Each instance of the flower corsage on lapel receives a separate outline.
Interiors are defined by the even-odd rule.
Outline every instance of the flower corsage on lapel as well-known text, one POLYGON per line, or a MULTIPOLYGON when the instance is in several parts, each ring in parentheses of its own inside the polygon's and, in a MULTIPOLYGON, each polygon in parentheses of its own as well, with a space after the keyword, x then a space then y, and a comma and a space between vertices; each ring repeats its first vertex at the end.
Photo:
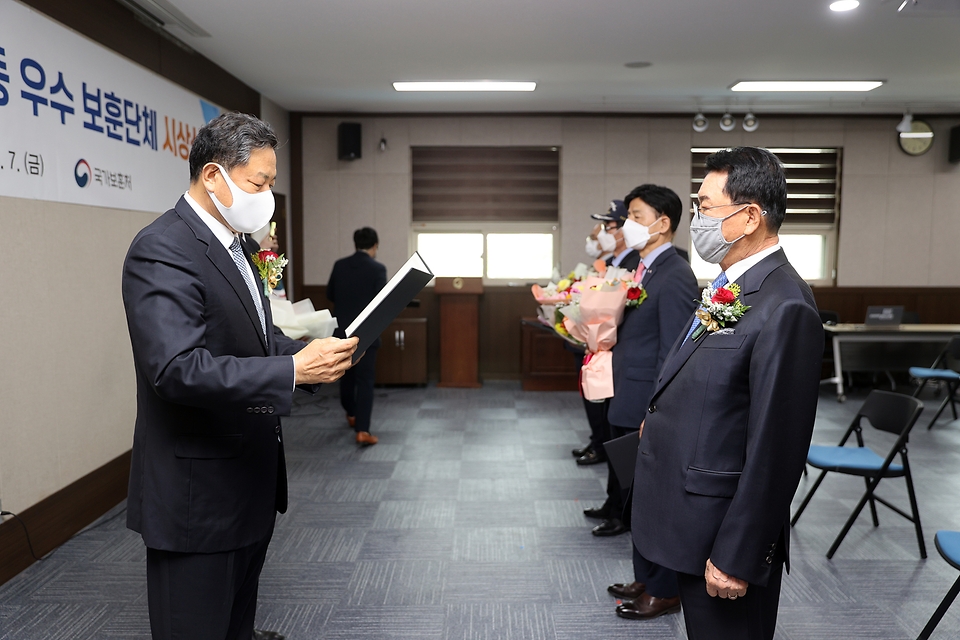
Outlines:
POLYGON ((736 283, 716 288, 709 287, 704 288, 696 315, 701 323, 695 330, 691 337, 695 342, 708 332, 712 333, 738 321, 750 307, 743 304, 739 298, 741 288, 736 283))
POLYGON ((279 255, 272 251, 266 250, 262 250, 251 255, 253 264, 257 267, 264 289, 264 295, 269 296, 282 278, 282 271, 289 261, 281 254, 279 255))

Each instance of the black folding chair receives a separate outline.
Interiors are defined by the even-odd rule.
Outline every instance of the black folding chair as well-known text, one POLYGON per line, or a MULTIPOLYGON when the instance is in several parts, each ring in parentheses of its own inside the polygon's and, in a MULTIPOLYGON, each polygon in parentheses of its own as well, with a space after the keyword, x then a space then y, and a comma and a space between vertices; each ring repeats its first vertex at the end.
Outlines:
POLYGON ((884 391, 872 390, 838 445, 834 447, 811 445, 806 463, 822 471, 790 522, 795 525, 828 471, 863 477, 867 489, 826 555, 831 559, 868 501, 874 526, 879 526, 876 501, 914 523, 921 557, 926 559, 926 551, 907 453, 908 436, 923 409, 923 403, 916 398, 884 391), (875 489, 882 478, 905 477, 912 515, 907 513, 875 494, 875 489), (864 445, 862 422, 863 417, 875 428, 899 436, 884 459, 864 445), (852 434, 856 435, 857 447, 844 446, 852 434), (899 455, 900 463, 894 464, 894 458, 899 455))
MULTIPOLYGON (((954 531, 941 530, 935 534, 935 546, 945 561, 955 568, 960 570, 960 532, 954 531)), ((919 636, 917 640, 928 640, 941 619, 960 592, 960 578, 958 578, 949 590, 919 636)))
POLYGON ((913 367, 909 368, 909 374, 920 382, 913 395, 917 398, 928 381, 945 385, 946 391, 944 399, 930 423, 928 430, 932 428, 949 402, 952 411, 954 420, 958 419, 957 402, 957 393, 960 388, 960 336, 954 336, 934 362, 929 368, 913 367))

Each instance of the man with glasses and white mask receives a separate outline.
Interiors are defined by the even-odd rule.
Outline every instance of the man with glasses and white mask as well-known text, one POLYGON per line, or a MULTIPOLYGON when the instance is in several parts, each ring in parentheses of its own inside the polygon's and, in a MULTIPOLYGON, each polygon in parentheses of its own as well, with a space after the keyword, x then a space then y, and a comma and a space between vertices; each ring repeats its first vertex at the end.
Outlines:
POLYGON ((273 215, 277 139, 270 126, 252 116, 228 112, 199 129, 189 155, 190 185, 176 205, 135 236, 123 265, 122 290, 137 379, 137 412, 129 482, 127 526, 140 533, 146 546, 148 608, 154 640, 244 640, 283 637, 275 632, 253 631, 259 577, 278 512, 286 512, 287 482, 279 416, 289 414, 295 386, 334 382, 350 367, 357 338, 315 340, 309 344, 289 339, 273 326, 270 306, 242 235, 264 227, 273 215))
POLYGON ((781 163, 771 152, 755 148, 735 148, 710 155, 690 228, 694 247, 703 259, 723 268, 663 363, 641 430, 634 485, 633 542, 644 559, 676 571, 689 640, 737 639, 768 640, 774 638, 783 566, 788 559, 789 507, 803 469, 815 419, 824 333, 810 288, 798 275, 779 246, 778 231, 786 212, 786 183, 781 163))

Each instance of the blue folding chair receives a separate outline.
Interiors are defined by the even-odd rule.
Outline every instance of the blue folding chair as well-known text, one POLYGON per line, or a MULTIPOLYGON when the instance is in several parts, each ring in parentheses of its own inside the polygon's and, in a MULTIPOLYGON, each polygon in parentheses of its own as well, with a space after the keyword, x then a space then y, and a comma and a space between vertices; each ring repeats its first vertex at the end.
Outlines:
POLYGON ((867 397, 838 446, 825 446, 811 445, 808 453, 807 464, 822 471, 792 519, 791 526, 795 525, 828 471, 863 477, 866 487, 866 491, 827 553, 827 558, 831 559, 868 501, 874 526, 879 526, 876 501, 914 523, 921 557, 926 559, 926 552, 914 488, 907 455, 907 445, 909 434, 923 409, 923 403, 914 397, 873 389, 867 397), (873 493, 882 478, 905 477, 912 516, 873 493), (874 428, 899 436, 884 459, 864 445, 861 421, 864 417, 874 428), (852 434, 856 435, 857 447, 844 446, 852 434), (899 455, 901 464, 894 464, 892 460, 899 455))
MULTIPOLYGON (((935 536, 935 544, 937 549, 946 562, 955 568, 960 570, 960 532, 943 530, 937 532, 935 536)), ((958 578, 951 587, 930 619, 916 640, 928 640, 946 612, 960 592, 960 578, 958 578)))
POLYGON ((954 336, 930 368, 913 367, 909 368, 909 374, 921 382, 914 393, 914 397, 918 397, 927 382, 943 383, 947 390, 944 399, 927 429, 930 430, 948 404, 950 404, 954 420, 958 419, 957 402, 956 394, 960 385, 960 336, 954 336))

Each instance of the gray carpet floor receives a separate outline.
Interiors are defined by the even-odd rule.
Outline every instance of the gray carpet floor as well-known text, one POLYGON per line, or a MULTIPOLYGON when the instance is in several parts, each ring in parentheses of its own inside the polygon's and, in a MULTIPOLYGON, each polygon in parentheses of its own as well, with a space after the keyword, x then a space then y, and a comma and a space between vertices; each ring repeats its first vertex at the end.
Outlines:
MULTIPOLYGON (((278 521, 261 582, 257 626, 282 632, 290 639, 578 640, 588 638, 686 638, 681 613, 645 622, 618 619, 607 585, 631 580, 630 537, 595 538, 581 509, 603 502, 606 466, 576 467, 569 450, 585 441, 589 429, 577 394, 521 392, 518 383, 492 382, 477 390, 428 389, 378 389, 373 427, 381 444, 358 450, 331 387, 314 397, 298 393, 294 415, 284 419, 291 507, 278 521)), ((826 639, 914 639, 957 575, 934 550, 933 535, 939 529, 960 529, 960 422, 944 416, 932 431, 925 430, 934 409, 926 409, 909 447, 930 558, 920 561, 912 525, 881 507, 879 529, 863 514, 831 562, 824 554, 863 491, 862 480, 830 475, 792 533, 793 571, 784 580, 777 638, 785 640, 826 639)), ((125 529, 122 503, 103 519, 0 588, 0 640, 149 639, 143 542, 125 529)), ((819 404, 815 443, 835 445, 865 395, 855 393, 842 405, 825 389, 819 404)), ((945 616, 933 638, 960 638, 960 603, 945 616)), ((885 480, 877 493, 906 506, 903 480, 885 480)), ((867 443, 884 452, 893 441, 870 431, 867 443)), ((801 483, 801 497, 816 475, 801 483)))

